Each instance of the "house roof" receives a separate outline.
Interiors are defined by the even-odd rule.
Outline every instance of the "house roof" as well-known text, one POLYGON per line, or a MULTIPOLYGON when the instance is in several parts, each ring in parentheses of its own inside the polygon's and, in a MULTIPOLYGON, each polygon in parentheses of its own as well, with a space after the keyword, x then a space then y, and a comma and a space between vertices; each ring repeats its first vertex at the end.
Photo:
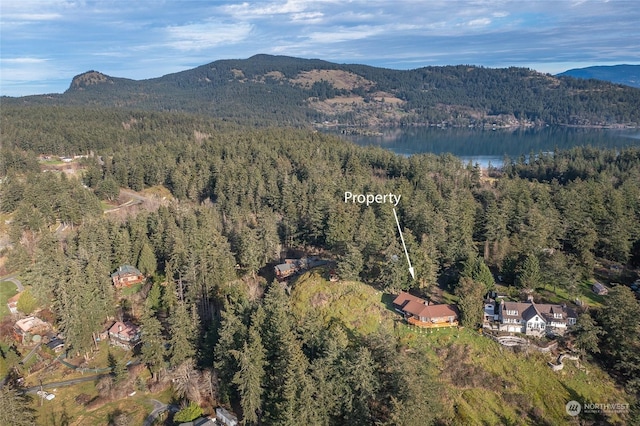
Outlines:
POLYGON ((428 305, 415 301, 411 301, 403 307, 403 311, 412 315, 423 318, 439 318, 452 316, 457 318, 458 314, 458 309, 453 305, 442 304, 434 305, 428 305))
POLYGON ((564 305, 544 304, 539 304, 531 302, 512 302, 506 301, 501 304, 501 311, 503 318, 520 319, 528 321, 537 315, 541 318, 548 322, 553 321, 565 321, 569 318, 576 318, 576 312, 564 305), (507 311, 517 311, 517 315, 511 315, 507 314, 507 311), (553 314, 561 314, 561 318, 555 318, 553 314))
POLYGON ((544 317, 535 304, 531 303, 522 313, 522 318, 526 321, 528 321, 535 317, 536 315, 542 319, 544 319, 544 317))
POLYGON ((225 418, 226 420, 230 420, 237 421, 237 417, 232 413, 222 407, 218 407, 217 409, 216 407, 216 416, 225 418))
POLYGON ((595 282, 592 287, 592 290, 598 293, 604 293, 608 292, 608 290, 606 286, 599 282, 595 282))
POLYGON ((208 417, 201 417, 190 422, 180 423, 179 426, 215 426, 216 424, 216 420, 208 417))
POLYGON ((453 316, 458 317, 458 311, 455 305, 439 304, 433 304, 429 305, 428 302, 418 297, 412 295, 406 292, 402 292, 394 299, 393 304, 401 308, 403 312, 419 317, 426 318, 437 318, 453 316))
POLYGON ((116 321, 109 329, 109 333, 112 334, 123 336, 130 338, 134 337, 139 331, 139 327, 130 322, 126 322, 116 321))
POLYGON ((26 333, 36 328, 48 325, 37 317, 27 317, 16 322, 15 325, 22 331, 26 333))
POLYGON ((122 265, 112 274, 111 275, 112 278, 129 275, 142 275, 140 271, 136 268, 134 266, 128 265, 122 265))
POLYGON ((406 292, 402 292, 394 299, 393 304, 398 306, 400 307, 404 307, 408 302, 413 301, 419 302, 423 304, 424 304, 424 300, 418 297, 412 295, 406 292))
POLYGON ((283 263, 285 264, 279 264, 275 266, 276 271, 280 272, 281 273, 286 272, 297 268, 295 264, 287 263, 283 263))
POLYGON ((420 300, 410 300, 401 308, 405 312, 417 316, 427 316, 421 314, 426 310, 427 306, 423 300, 419 299, 420 300))
POLYGON ((50 349, 54 350, 57 348, 64 346, 64 340, 61 339, 56 337, 56 338, 51 339, 47 344, 47 345, 50 349))

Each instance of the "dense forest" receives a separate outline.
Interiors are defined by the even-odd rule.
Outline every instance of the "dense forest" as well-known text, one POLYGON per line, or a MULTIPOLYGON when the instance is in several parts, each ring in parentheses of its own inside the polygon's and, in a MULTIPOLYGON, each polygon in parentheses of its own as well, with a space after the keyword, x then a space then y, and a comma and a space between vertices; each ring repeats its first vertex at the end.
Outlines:
MULTIPOLYGON (((606 151, 583 147, 508 161, 501 175, 490 178, 452 156, 416 155, 405 158, 377 148, 362 148, 318 132, 278 128, 246 128, 230 123, 184 114, 44 106, 2 106, 0 211, 11 218, 8 232, 14 249, 7 252, 7 270, 19 271, 40 304, 50 308, 72 351, 81 355, 91 351, 92 339, 110 316, 126 315, 143 325, 141 359, 158 381, 169 371, 188 371, 196 384, 205 369, 219 378, 215 399, 239 407, 246 424, 426 424, 455 422, 455 414, 442 408, 443 401, 434 397, 440 385, 428 363, 400 347, 395 336, 381 332, 361 336, 337 323, 326 324, 319 318, 294 316, 287 291, 278 283, 262 278, 284 250, 295 248, 320 252, 335 262, 341 279, 359 281, 387 294, 409 289, 428 296, 439 287, 458 296, 463 307, 467 294, 482 295, 493 285, 492 272, 502 275, 515 292, 546 286, 564 290, 572 300, 578 297, 577 284, 589 278, 601 261, 640 267, 640 149, 606 151), (109 274, 122 264, 133 264, 153 279, 142 307, 116 305, 109 274), (387 204, 369 207, 343 203, 344 192, 403 194, 397 212, 418 279, 412 280, 406 267, 392 211, 387 204), (101 203, 116 200, 120 187, 137 191, 164 186, 171 195, 125 217, 102 213, 101 203), (56 155, 86 154, 78 177, 40 170, 39 154, 56 155), (64 237, 54 231, 60 222, 72 229, 64 237), (256 295, 245 290, 253 282, 260 287, 256 295)), ((591 311, 580 324, 578 346, 603 364, 632 397, 636 399, 640 390, 639 350, 640 306, 627 286, 619 285, 604 309, 591 311)), ((202 396, 186 380, 181 392, 184 398, 198 403, 202 396)), ((473 307, 463 310, 465 324, 474 326, 481 321, 473 307)), ((534 424, 541 414, 524 414, 534 424)))
POLYGON ((29 105, 104 106, 198 113, 245 124, 302 126, 336 120, 342 125, 430 125, 477 126, 496 125, 504 126, 549 124, 583 126, 639 125, 640 89, 598 81, 553 76, 522 68, 492 69, 466 65, 422 68, 404 71, 278 56, 257 55, 245 60, 221 60, 189 70, 152 79, 138 81, 112 77, 93 71, 76 76, 65 93, 2 99, 4 105, 29 105))

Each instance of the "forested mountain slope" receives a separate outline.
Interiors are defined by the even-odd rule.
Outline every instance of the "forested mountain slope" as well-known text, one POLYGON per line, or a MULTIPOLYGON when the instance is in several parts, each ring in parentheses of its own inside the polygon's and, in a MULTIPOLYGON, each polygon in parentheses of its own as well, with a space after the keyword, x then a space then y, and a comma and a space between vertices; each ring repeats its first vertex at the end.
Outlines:
POLYGON ((471 126, 503 126, 545 124, 600 126, 640 124, 640 90, 596 81, 552 76, 521 68, 492 69, 465 65, 438 67, 426 67, 407 71, 279 56, 257 55, 245 60, 220 60, 196 68, 157 78, 138 81, 111 77, 93 70, 76 76, 65 94, 2 99, 4 104, 32 104, 124 107, 163 111, 193 112, 249 124, 281 124, 301 126, 316 122, 335 121, 344 124, 368 126, 385 125, 437 124, 471 126))

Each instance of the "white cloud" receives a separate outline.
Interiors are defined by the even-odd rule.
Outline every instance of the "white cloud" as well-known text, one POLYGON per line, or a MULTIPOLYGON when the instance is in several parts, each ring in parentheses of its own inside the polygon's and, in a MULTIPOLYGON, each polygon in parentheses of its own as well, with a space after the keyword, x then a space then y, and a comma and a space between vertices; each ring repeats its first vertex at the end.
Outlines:
POLYGON ((0 61, 1 63, 16 64, 38 64, 43 63, 48 61, 47 59, 30 57, 17 57, 13 58, 1 58, 0 61))
POLYGON ((484 27, 490 25, 492 21, 488 18, 479 18, 467 22, 466 25, 472 27, 484 27))
POLYGON ((37 13, 12 13, 4 15, 4 19, 15 21, 42 21, 53 20, 57 19, 62 18, 62 15, 58 13, 37 13))
POLYGON ((325 14, 318 12, 303 12, 301 13, 295 13, 291 15, 291 20, 294 22, 303 22, 308 24, 311 23, 320 23, 325 14))
POLYGON ((201 50, 218 46, 222 44, 235 43, 241 42, 247 38, 252 30, 252 25, 244 23, 238 24, 234 24, 218 22, 200 23, 188 24, 180 26, 171 26, 167 28, 168 39, 166 44, 171 47, 182 51, 201 50))
POLYGON ((350 28, 341 28, 328 31, 321 31, 310 33, 308 36, 309 41, 315 43, 334 43, 347 41, 364 39, 373 36, 378 35, 384 32, 384 27, 360 26, 350 28))
POLYGON ((335 3, 335 1, 294 0, 288 0, 284 2, 276 1, 257 2, 252 3, 246 2, 238 4, 224 6, 220 8, 221 11, 232 16, 237 19, 248 19, 275 15, 292 14, 299 14, 307 12, 312 8, 314 13, 322 3, 335 3))

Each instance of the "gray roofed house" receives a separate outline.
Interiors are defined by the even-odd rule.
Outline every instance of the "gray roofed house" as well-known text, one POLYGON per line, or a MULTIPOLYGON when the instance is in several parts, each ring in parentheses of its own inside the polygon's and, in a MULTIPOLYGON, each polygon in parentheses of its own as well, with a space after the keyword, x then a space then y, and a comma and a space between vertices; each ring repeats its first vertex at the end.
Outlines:
POLYGON ((217 424, 215 418, 205 417, 201 417, 190 422, 180 423, 179 426, 213 426, 217 424))
POLYGON ((565 305, 543 304, 537 304, 533 302, 513 302, 505 301, 500 306, 499 314, 500 328, 501 331, 524 333, 530 335, 541 335, 548 333, 564 334, 568 327, 575 324, 577 317, 575 311, 565 305))
POLYGON ((116 288, 127 287, 137 283, 142 282, 145 278, 141 271, 133 266, 129 265, 121 265, 115 272, 111 274, 112 281, 116 288))
POLYGON ((282 263, 284 264, 279 264, 274 267, 274 271, 278 279, 284 279, 294 274, 298 269, 297 265, 293 263, 282 263))

